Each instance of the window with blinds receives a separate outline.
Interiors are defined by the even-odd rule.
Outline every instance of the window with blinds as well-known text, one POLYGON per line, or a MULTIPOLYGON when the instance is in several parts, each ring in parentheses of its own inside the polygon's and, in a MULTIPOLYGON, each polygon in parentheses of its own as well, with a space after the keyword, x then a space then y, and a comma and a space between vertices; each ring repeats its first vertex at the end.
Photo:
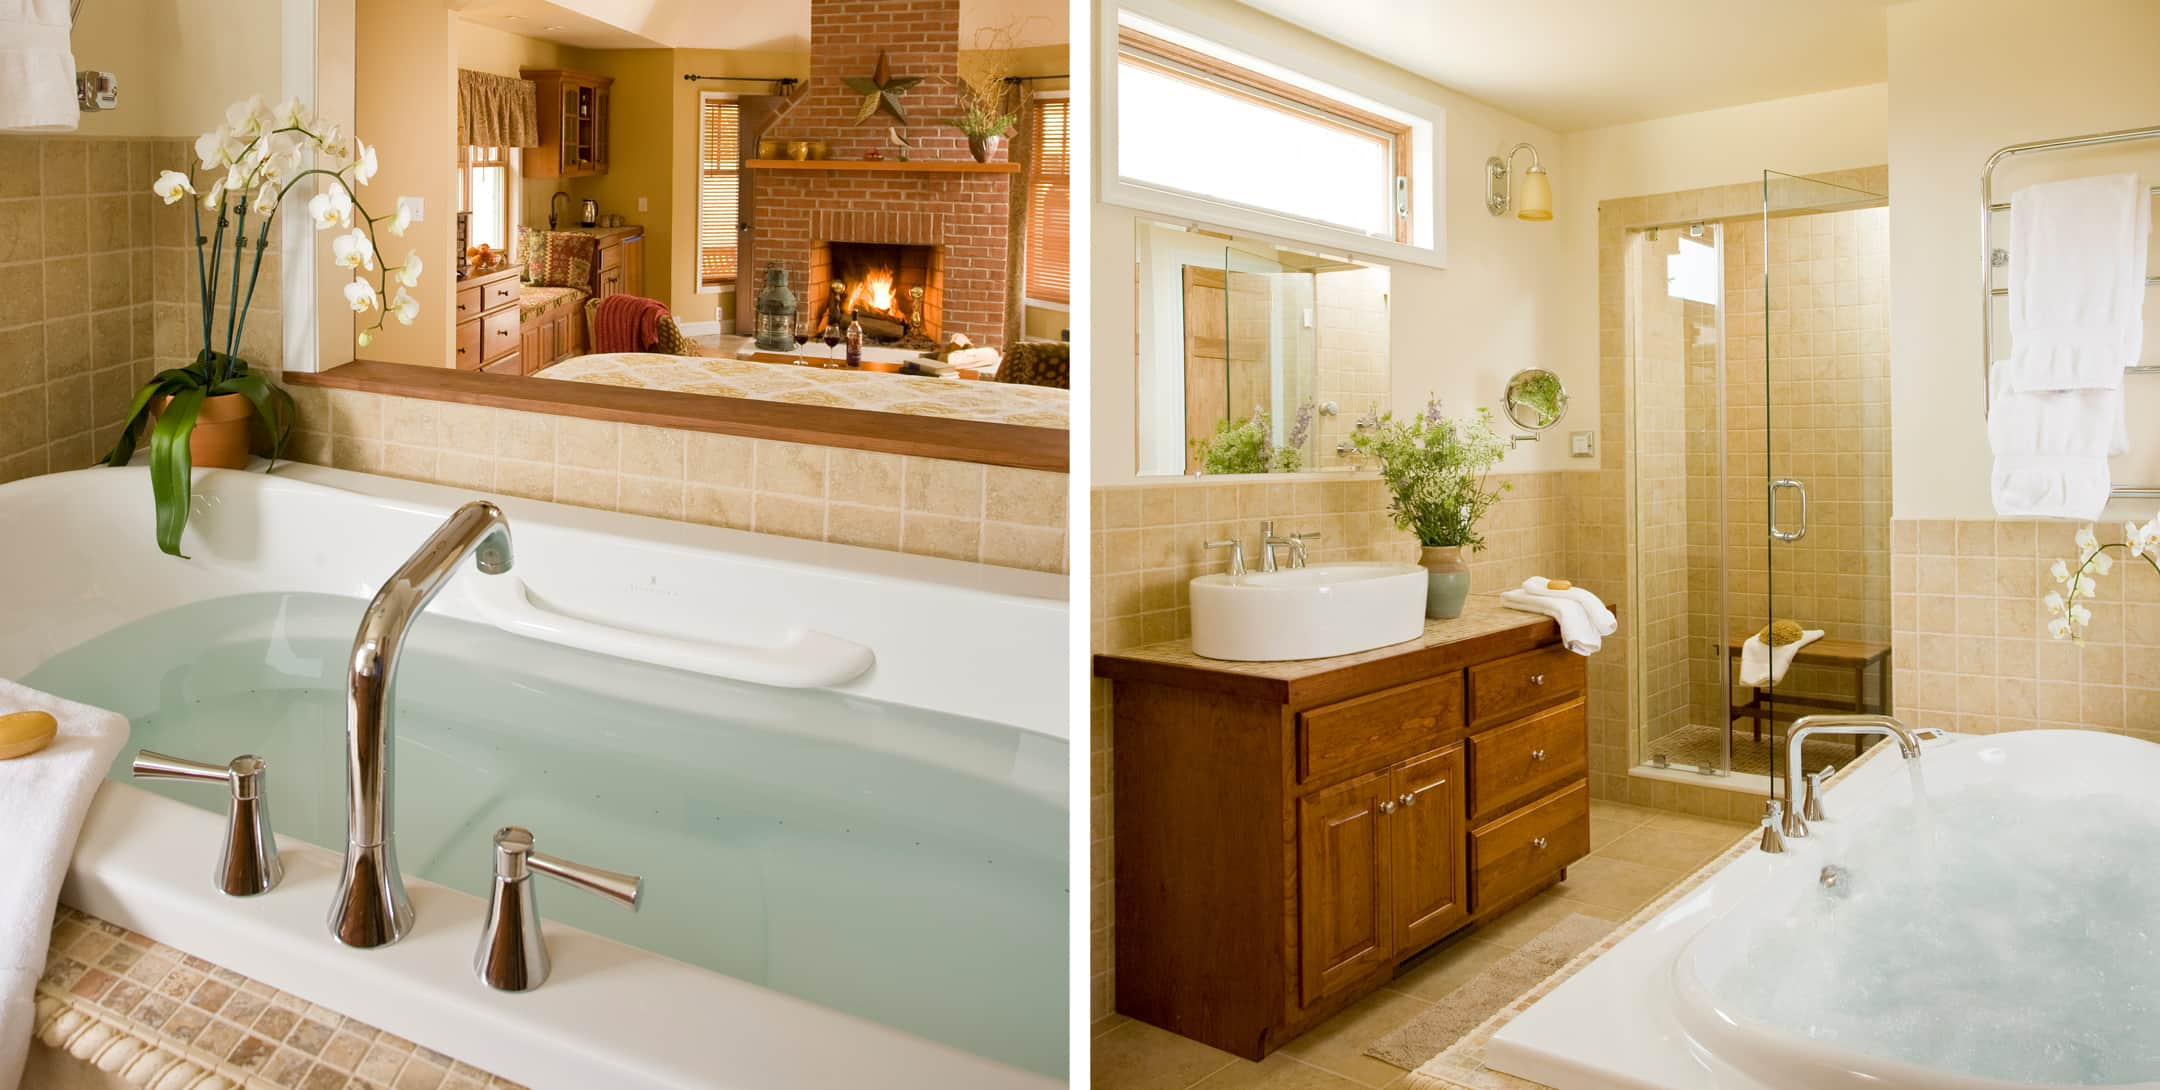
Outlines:
POLYGON ((1034 109, 1032 177, 1026 226, 1025 295, 1031 301, 1070 305, 1071 139, 1069 97, 1038 97, 1034 109))
POLYGON ((737 277, 742 157, 739 104, 730 96, 714 92, 701 95, 697 192, 697 233, 699 286, 718 287, 732 285, 737 277))

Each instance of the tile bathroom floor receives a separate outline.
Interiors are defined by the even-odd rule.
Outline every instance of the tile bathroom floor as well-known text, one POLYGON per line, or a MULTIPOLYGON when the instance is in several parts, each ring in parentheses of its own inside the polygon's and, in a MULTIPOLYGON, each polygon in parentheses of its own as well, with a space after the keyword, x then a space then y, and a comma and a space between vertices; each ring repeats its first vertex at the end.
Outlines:
POLYGON ((1519 907, 1405 963, 1386 986, 1256 1063, 1117 1014, 1096 1023, 1092 1050, 1092 1085, 1098 1090, 1350 1090, 1402 1087, 1409 1073, 1363 1054, 1370 1044, 1439 1001, 1491 963, 1574 913, 1619 923, 1734 843, 1744 825, 1594 800, 1591 807, 1591 853, 1569 868, 1567 880, 1519 907))

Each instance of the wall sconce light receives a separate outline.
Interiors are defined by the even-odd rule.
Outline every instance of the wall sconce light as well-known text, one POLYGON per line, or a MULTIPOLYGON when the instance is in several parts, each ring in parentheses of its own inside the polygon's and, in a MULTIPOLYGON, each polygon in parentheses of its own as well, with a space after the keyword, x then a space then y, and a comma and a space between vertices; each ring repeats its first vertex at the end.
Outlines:
POLYGON ((1488 159, 1488 211, 1494 216, 1505 215, 1511 204, 1510 180, 1511 164, 1515 154, 1528 148, 1532 155, 1532 162, 1523 177, 1520 194, 1511 201, 1516 206, 1518 219, 1529 221, 1547 221, 1552 219, 1552 197, 1549 176, 1540 164, 1536 149, 1527 142, 1517 144, 1503 156, 1495 156, 1488 159))

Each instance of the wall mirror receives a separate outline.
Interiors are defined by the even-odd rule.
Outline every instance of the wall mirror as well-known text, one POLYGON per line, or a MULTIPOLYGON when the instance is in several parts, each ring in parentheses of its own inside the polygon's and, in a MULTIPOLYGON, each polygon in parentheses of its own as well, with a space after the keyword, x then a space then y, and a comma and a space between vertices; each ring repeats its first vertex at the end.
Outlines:
POLYGON ((735 21, 674 18, 648 5, 574 18, 526 19, 502 4, 358 0, 319 22, 320 111, 374 147, 378 173, 359 194, 375 218, 408 206, 412 222, 384 253, 423 258, 411 322, 354 314, 369 341, 355 350, 343 329, 353 271, 336 266, 331 244, 344 227, 316 235, 321 374, 297 381, 615 418, 723 430, 953 458, 1064 468, 1069 410, 1067 41, 1064 11, 1044 3, 963 16, 957 0, 880 13, 867 30, 842 0, 817 0, 735 21), (889 73, 895 108, 862 119, 851 81, 889 73), (1014 121, 1005 132, 977 139, 953 124, 978 99, 1014 121), (877 43, 921 31, 934 36, 889 62, 877 43))
POLYGON ((1544 431, 1558 424, 1565 416, 1568 405, 1568 395, 1559 375, 1544 368, 1526 368, 1511 376, 1504 390, 1502 401, 1505 414, 1516 427, 1535 433, 1544 431))
POLYGON ((1138 465, 1141 476, 1208 475, 1357 470, 1361 464, 1346 448, 1357 419, 1390 403, 1388 268, 1189 226, 1141 220, 1136 225, 1137 417, 1138 465))

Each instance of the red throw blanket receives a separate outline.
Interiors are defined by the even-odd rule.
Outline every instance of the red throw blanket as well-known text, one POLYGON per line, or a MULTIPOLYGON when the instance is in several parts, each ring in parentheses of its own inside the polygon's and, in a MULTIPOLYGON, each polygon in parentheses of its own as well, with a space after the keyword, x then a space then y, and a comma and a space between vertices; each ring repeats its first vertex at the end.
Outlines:
POLYGON ((659 321, 670 314, 666 306, 656 300, 615 293, 602 299, 594 316, 593 349, 596 353, 640 352, 649 351, 659 344, 659 321))

